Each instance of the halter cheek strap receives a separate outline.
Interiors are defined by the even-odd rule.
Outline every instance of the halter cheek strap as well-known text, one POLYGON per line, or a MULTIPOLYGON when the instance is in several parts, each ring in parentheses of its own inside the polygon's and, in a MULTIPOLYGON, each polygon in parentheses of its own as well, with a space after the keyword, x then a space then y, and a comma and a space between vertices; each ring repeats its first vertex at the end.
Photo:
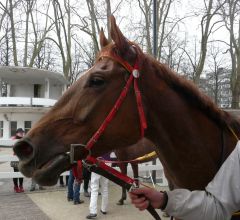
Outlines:
MULTIPOLYGON (((140 91, 138 85, 138 78, 140 77, 138 61, 137 59, 133 68, 129 63, 128 63, 120 57, 115 54, 108 52, 106 52, 101 54, 100 58, 106 57, 111 59, 123 66, 130 74, 125 86, 121 92, 113 107, 101 125, 88 142, 86 146, 81 145, 85 150, 87 149, 89 154, 84 162, 85 166, 92 168, 92 171, 104 176, 109 179, 125 188, 129 190, 136 185, 136 181, 128 176, 124 175, 119 172, 108 166, 104 163, 91 156, 91 149, 98 140, 105 130, 108 125, 112 120, 121 106, 129 90, 133 81, 133 83, 139 116, 141 131, 140 129, 141 137, 145 136, 144 135, 144 131, 147 127, 147 124, 143 108, 142 99, 140 91)), ((150 203, 147 209, 156 220, 161 220, 158 214, 153 207, 152 207, 150 203)), ((71 149, 70 157, 73 163, 74 160, 74 150, 75 148, 72 144, 71 149)))
POLYGON ((86 146, 86 149, 90 150, 92 147, 94 145, 105 130, 108 125, 112 120, 115 116, 118 110, 122 104, 129 90, 132 83, 133 82, 138 111, 139 115, 140 123, 140 131, 141 137, 144 137, 144 131, 147 127, 147 124, 145 114, 143 108, 142 99, 140 91, 138 85, 138 79, 140 76, 139 70, 138 59, 135 63, 134 67, 133 67, 127 62, 120 57, 115 54, 113 54, 109 52, 103 52, 100 57, 99 59, 102 58, 106 57, 111 59, 123 66, 130 74, 125 86, 110 112, 109 113, 99 128, 88 142, 86 146))

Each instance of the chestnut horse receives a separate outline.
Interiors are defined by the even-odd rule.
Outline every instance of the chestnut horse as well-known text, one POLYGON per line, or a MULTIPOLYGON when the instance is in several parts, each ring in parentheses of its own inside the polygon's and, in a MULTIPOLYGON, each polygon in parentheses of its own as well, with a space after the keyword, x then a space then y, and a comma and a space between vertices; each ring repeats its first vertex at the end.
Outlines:
MULTIPOLYGON (((133 176, 137 183, 138 181, 139 175, 138 168, 138 164, 141 163, 148 162, 156 158, 157 157, 156 153, 151 156, 146 156, 146 158, 142 158, 141 160, 135 160, 139 158, 151 153, 155 151, 155 149, 154 144, 145 138, 143 138, 135 144, 130 146, 126 148, 117 149, 114 151, 116 155, 117 159, 117 161, 121 162, 122 161, 124 163, 120 163, 116 164, 120 167, 120 169, 123 174, 127 174, 127 167, 130 162, 133 172, 133 176)), ((126 189, 122 187, 122 194, 121 198, 118 202, 117 204, 119 205, 123 205, 124 204, 124 200, 127 198, 126 189)))
MULTIPOLYGON (((102 48, 94 66, 69 88, 50 111, 41 118, 22 140, 15 144, 14 151, 20 160, 19 169, 25 176, 31 177, 41 185, 52 185, 56 183, 60 174, 71 167, 68 152, 72 143, 88 143, 114 106, 127 81, 133 77, 138 86, 142 96, 142 102, 147 124, 145 131, 145 137, 153 142, 160 160, 167 172, 169 177, 175 186, 192 190, 203 189, 214 176, 223 162, 233 150, 237 142, 236 137, 240 137, 240 124, 238 120, 220 109, 192 83, 181 77, 149 55, 143 53, 139 47, 125 38, 116 24, 114 17, 111 17, 111 34, 112 42, 108 41, 101 31, 100 36, 100 43, 102 48), (123 60, 132 66, 137 66, 140 73, 139 79, 136 72, 129 73, 129 68, 119 60, 123 60)), ((90 153, 96 157, 112 150, 129 146, 137 142, 141 137, 142 118, 139 119, 139 109, 136 101, 135 86, 130 84, 129 90, 117 112, 100 137, 92 147, 90 153)), ((87 154, 82 152, 78 159, 86 158, 87 154)))

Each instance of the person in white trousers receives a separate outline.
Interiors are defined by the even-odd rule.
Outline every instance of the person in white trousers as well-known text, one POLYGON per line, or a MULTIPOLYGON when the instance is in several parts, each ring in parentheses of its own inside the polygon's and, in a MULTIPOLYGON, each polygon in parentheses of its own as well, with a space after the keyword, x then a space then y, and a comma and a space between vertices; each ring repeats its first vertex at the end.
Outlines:
MULTIPOLYGON (((93 219, 97 217, 97 204, 99 192, 99 185, 101 185, 101 196, 102 194, 101 208, 100 210, 102 214, 106 215, 107 214, 108 200, 108 186, 109 180, 102 176, 93 172, 92 171, 91 178, 91 193, 89 209, 90 210, 90 214, 85 217, 88 219, 93 219)), ((99 159, 101 159, 109 161, 111 158, 110 159, 110 154, 106 154, 99 159)))

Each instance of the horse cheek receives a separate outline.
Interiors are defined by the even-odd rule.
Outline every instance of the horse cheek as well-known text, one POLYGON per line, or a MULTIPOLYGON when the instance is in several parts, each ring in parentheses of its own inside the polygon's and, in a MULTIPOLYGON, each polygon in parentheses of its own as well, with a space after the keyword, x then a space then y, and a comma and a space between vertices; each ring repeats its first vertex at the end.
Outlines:
POLYGON ((88 119, 88 117, 90 114, 94 109, 96 105, 96 100, 91 100, 91 102, 86 105, 83 105, 85 106, 79 108, 76 112, 76 114, 74 118, 74 120, 82 122, 86 122, 88 119))

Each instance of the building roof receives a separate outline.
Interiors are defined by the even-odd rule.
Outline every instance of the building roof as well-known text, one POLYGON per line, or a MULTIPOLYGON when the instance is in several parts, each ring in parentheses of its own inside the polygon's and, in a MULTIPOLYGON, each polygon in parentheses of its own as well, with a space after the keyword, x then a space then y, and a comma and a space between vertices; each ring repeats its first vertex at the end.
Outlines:
POLYGON ((46 78, 50 79, 53 83, 63 85, 68 84, 68 82, 65 78, 63 74, 56 72, 41 69, 25 67, 18 67, 0 66, 0 79, 1 79, 5 82, 11 84, 15 83, 38 84, 42 84, 44 83, 46 78))

